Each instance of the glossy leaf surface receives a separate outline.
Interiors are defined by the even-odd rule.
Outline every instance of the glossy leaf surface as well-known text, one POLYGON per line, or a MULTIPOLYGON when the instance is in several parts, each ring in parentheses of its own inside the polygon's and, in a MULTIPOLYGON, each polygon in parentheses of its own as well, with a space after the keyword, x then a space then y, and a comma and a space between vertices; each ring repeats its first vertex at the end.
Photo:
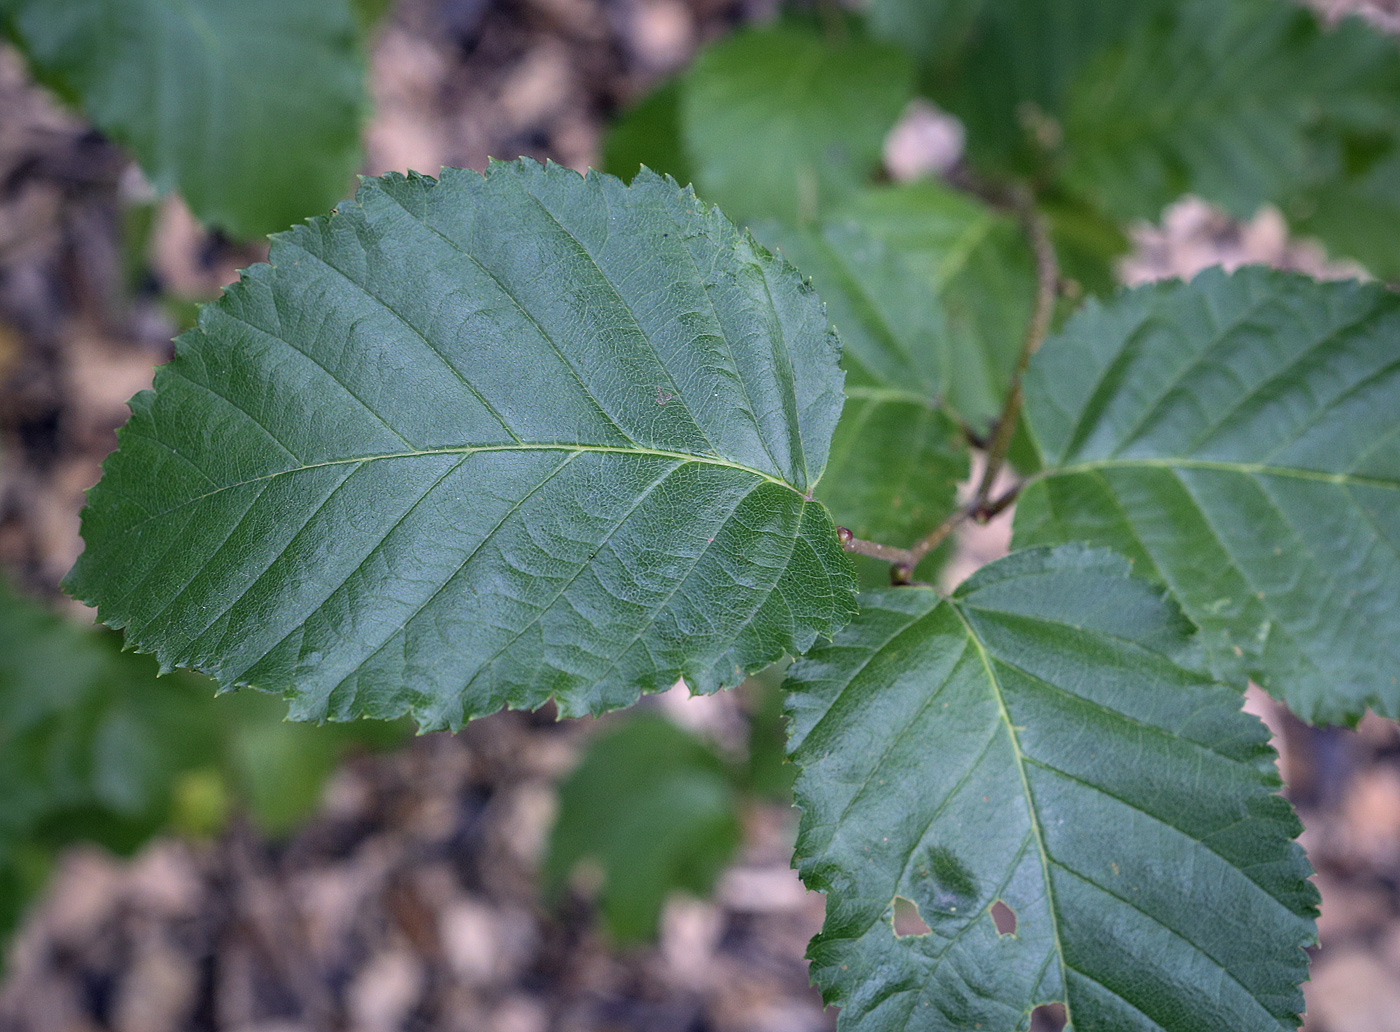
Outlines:
POLYGON ((706 50, 682 80, 680 105, 681 131, 698 192, 741 224, 764 217, 790 222, 813 219, 856 190, 879 166, 883 142, 913 92, 913 72, 908 57, 896 47, 852 37, 836 43, 816 30, 794 25, 744 31, 706 50))
POLYGON ((1377 286, 1319 282, 1283 273, 1250 268, 1232 276, 1210 271, 1191 282, 1143 287, 1081 313, 1039 351, 1027 379, 1027 415, 1049 471, 1021 495, 1015 524, 1018 544, 1087 540, 1112 546, 1136 560, 1138 573, 1163 580, 1204 634, 1218 672, 1236 680, 1249 676, 1309 720, 1354 721, 1368 704, 1389 717, 1400 713, 1400 410, 1400 297, 1377 286))
POLYGON ((275 239, 269 265, 255 267, 179 341, 178 356, 133 403, 133 415, 84 516, 87 550, 70 576, 71 589, 165 664, 205 669, 225 685, 252 685, 289 695, 298 719, 412 713, 425 728, 450 727, 503 706, 537 707, 553 696, 565 716, 613 709, 684 678, 708 692, 834 631, 854 613, 853 577, 825 509, 811 501, 841 408, 839 350, 815 293, 796 274, 675 183, 646 172, 632 183, 526 162, 493 165, 486 176, 449 169, 440 183, 424 177, 367 179, 353 204, 275 239))
POLYGON ((345 0, 0 0, 0 24, 6 20, 38 77, 81 108, 100 130, 131 149, 150 181, 161 191, 179 191, 199 219, 240 237, 260 236, 327 210, 348 191, 359 157, 359 127, 366 103, 355 18, 345 0))
POLYGON ((796 791, 803 815, 797 846, 799 870, 808 886, 827 893, 827 922, 810 947, 813 976, 828 1001, 842 1006, 839 1028, 907 1032, 1025 1030, 1035 1006, 1061 1000, 1077 1032, 1183 1032, 1206 1029, 1275 1030, 1296 1028, 1316 899, 1303 853, 1291 840, 1301 827, 1282 797, 1265 726, 1240 710, 1242 696, 1189 670, 1189 624, 1118 556, 1073 547, 1020 553, 985 567, 947 600, 928 589, 898 589, 862 595, 861 615, 832 642, 795 664, 790 674, 791 755, 800 768, 796 791), (914 903, 929 933, 897 936, 891 921, 897 898, 914 903))

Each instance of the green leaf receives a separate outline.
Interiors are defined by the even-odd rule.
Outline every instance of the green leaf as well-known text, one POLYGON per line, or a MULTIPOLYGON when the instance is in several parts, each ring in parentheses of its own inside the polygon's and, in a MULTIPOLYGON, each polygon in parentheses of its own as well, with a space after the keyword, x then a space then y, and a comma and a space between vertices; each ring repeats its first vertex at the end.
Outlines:
POLYGON ((542 875, 553 894, 558 895, 579 863, 590 860, 600 866, 604 879, 598 899, 610 933, 622 943, 654 939, 662 906, 671 890, 683 890, 697 896, 707 896, 741 839, 735 796, 720 758, 707 746, 659 716, 637 716, 592 743, 580 765, 560 787, 558 819, 552 834, 542 875))
POLYGON ((842 1006, 838 1028, 905 1032, 1025 1030, 1035 1006, 1061 1000, 1075 1029, 1156 1032, 1295 1029, 1318 899, 1295 836, 1302 828, 1280 795, 1266 727, 1241 711, 1241 695, 1190 672, 1189 623, 1114 555, 1070 547, 1019 553, 982 569, 948 600, 925 588, 863 594, 860 616, 827 645, 795 664, 789 678, 792 757, 801 768, 795 792, 803 813, 796 854, 803 881, 827 895, 826 923, 809 948, 813 977, 827 1001, 842 1006), (897 898, 915 904, 929 933, 897 937, 891 921, 897 898))
POLYGON ((672 79, 649 94, 624 114, 611 128, 604 142, 604 170, 630 183, 642 166, 662 174, 669 175, 684 185, 694 179, 681 141, 680 114, 681 79, 672 79))
POLYGON ((1400 265, 1393 242, 1400 203, 1400 180, 1380 157, 1400 150, 1400 57, 1395 42, 1354 17, 1329 28, 1303 6, 1274 0, 920 0, 876 0, 870 19, 877 34, 909 49, 921 60, 928 95, 966 122, 972 162, 993 175, 1032 175, 1044 185, 1121 220, 1156 218, 1167 204, 1189 191, 1247 217, 1265 202, 1280 205, 1307 231, 1323 238, 1335 254, 1356 256, 1384 276, 1400 265), (1355 161, 1358 151, 1377 150, 1376 160, 1355 161))
POLYGON ((158 829, 168 810, 173 777, 217 752, 217 738, 208 714, 211 699, 200 679, 185 675, 155 681, 155 664, 148 658, 120 653, 116 635, 85 630, 16 595, 0 583, 0 965, 5 937, 41 885, 56 848, 78 838, 127 851, 158 829))
POLYGON ((283 723, 285 704, 254 692, 216 699, 207 680, 184 672, 157 679, 157 664, 149 657, 120 651, 120 635, 74 624, 0 586, 0 955, 5 934, 40 887, 57 849, 76 841, 93 842, 120 852, 132 852, 188 808, 181 796, 193 779, 222 796, 228 786, 267 830, 280 831, 310 811, 333 764, 350 744, 380 745, 397 741, 407 729, 365 721, 330 730, 283 723))
POLYGON ((1083 69, 1104 51, 1131 37, 1158 13, 1178 5, 1181 0, 1001 0, 973 3, 963 0, 878 0, 875 27, 885 39, 911 49, 923 68, 924 85, 930 96, 967 125, 969 153, 977 164, 997 172, 1037 170, 1046 152, 1060 142, 1060 125, 1070 89, 1083 69), (946 44, 932 34, 935 27, 964 25, 946 44), (911 28, 921 22, 923 31, 911 28))
POLYGON ((257 237, 329 208, 345 192, 359 160, 359 126, 367 105, 355 21, 345 0, 9 0, 0 0, 0 18, 29 58, 36 76, 82 108, 100 130, 131 149, 154 186, 161 192, 179 190, 199 219, 240 237, 257 237))
POLYGON ((954 62, 962 49, 968 45, 988 0, 871 0, 867 14, 873 35, 901 46, 913 55, 924 67, 941 68, 954 62))
POLYGON ((1156 218, 1165 206, 1184 193, 1196 193, 1245 218, 1265 202, 1283 203, 1320 177, 1329 188, 1338 162, 1339 130, 1354 122, 1370 123, 1400 103, 1400 52, 1393 43, 1354 18, 1329 31, 1303 6, 1268 0, 1189 0, 1096 59, 1077 76, 1069 92, 1064 119, 1064 178, 1073 190, 1122 219, 1156 218))
POLYGON ((1231 276, 1209 271, 1192 282, 1155 285, 1124 294, 1105 306, 1092 303, 1040 350, 1026 380, 1026 414, 1049 469, 1020 496, 1016 520, 1017 544, 1086 540, 1111 545, 1135 559, 1139 572, 1165 582, 1203 633, 1219 673, 1234 680, 1249 676, 1310 721, 1355 721, 1369 704, 1388 717, 1400 715, 1400 423, 1400 297, 1377 286, 1331 283, 1255 268, 1231 276))
POLYGON ((849 392, 862 387, 898 387, 923 399, 938 397, 954 417, 984 431, 999 413, 1019 351, 1035 293, 1034 261, 1015 221, 967 195, 930 181, 860 192, 834 213, 820 230, 806 235, 807 247, 793 234, 770 236, 794 255, 801 253, 799 267, 813 276, 844 339, 849 392))
POLYGON ((1343 256, 1357 259, 1373 274, 1386 281, 1400 281, 1400 131, 1396 132, 1389 156, 1358 171, 1324 183, 1312 196, 1300 201, 1301 210, 1290 208, 1290 221, 1300 233, 1317 237, 1333 256, 1343 256))
POLYGON ((68 586, 166 666, 196 666, 226 685, 250 685, 289 695, 296 719, 413 714, 424 728, 454 727, 503 706, 537 707, 553 696, 563 715, 603 712, 685 678, 708 693, 832 633, 854 613, 853 577, 827 512, 812 500, 841 408, 839 349, 816 296, 795 273, 674 182, 643 172, 629 188, 614 178, 521 161, 472 172, 365 180, 354 202, 274 240, 269 265, 255 266, 179 340, 177 359, 157 373, 154 393, 143 393, 83 517, 86 546, 68 586))
POLYGON ((386 19, 397 0, 349 0, 351 10, 358 28, 363 36, 368 37, 372 36, 379 24, 386 19))
POLYGON ((186 675, 156 681, 151 660, 120 652, 116 636, 85 631, 0 586, 0 733, 0 827, 26 829, 48 813, 65 810, 106 810, 123 819, 159 822, 168 803, 169 785, 177 771, 204 762, 218 750, 205 684, 186 675))
POLYGON ((817 494, 837 520, 862 538, 911 545, 940 522, 954 507, 956 486, 968 473, 967 451, 959 427, 939 408, 951 338, 933 282, 934 268, 927 255, 901 253, 856 220, 836 219, 811 228, 790 228, 777 223, 761 223, 757 235, 808 274, 827 304, 827 315, 842 338, 847 400, 833 443, 830 462, 817 494))
POLYGON ((791 222, 813 219, 859 188, 879 166, 883 141, 913 93, 912 66, 903 51, 853 36, 837 41, 795 24, 743 31, 704 51, 684 78, 680 103, 682 133, 699 192, 741 223, 766 217, 791 222))

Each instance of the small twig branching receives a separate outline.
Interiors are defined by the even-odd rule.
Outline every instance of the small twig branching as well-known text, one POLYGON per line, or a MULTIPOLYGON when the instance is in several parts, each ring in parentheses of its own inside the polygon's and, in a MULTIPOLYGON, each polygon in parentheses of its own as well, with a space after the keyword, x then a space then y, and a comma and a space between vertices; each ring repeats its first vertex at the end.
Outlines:
POLYGON ((1013 196, 1035 259, 1037 274, 1037 289, 1033 308, 1005 404, 987 451, 987 460, 974 500, 975 510, 982 511, 988 504, 994 484, 1004 465, 1019 421, 1023 400, 1023 379, 1031 358, 1049 333, 1060 283, 1059 265, 1046 221, 1036 209, 1030 193, 1022 188, 1014 192, 1013 196))
POLYGON ((952 513, 913 547, 903 548, 857 538, 847 527, 836 528, 844 551, 891 563, 891 584, 911 584, 914 570, 930 552, 939 547, 957 527, 969 519, 984 524, 1014 503, 1021 486, 1017 483, 995 499, 991 494, 1006 460, 1018 424, 1023 402, 1023 379, 1031 357, 1048 335, 1061 282, 1059 265, 1045 218, 1036 209, 1032 193, 1023 186, 1010 191, 1005 202, 1019 215, 1033 252, 1037 275, 1036 295, 1007 398, 989 441, 980 440, 966 425, 963 430, 971 443, 984 448, 988 457, 972 500, 952 513))

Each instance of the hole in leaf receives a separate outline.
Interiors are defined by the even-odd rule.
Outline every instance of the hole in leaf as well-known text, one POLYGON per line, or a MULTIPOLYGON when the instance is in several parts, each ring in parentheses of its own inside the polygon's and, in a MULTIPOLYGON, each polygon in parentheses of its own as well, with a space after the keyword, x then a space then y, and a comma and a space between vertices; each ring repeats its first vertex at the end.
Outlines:
POLYGON ((1003 936, 1015 933, 1017 926, 1017 918, 1015 912, 1001 900, 997 900, 991 907, 991 914, 998 934, 1003 936))
POLYGON ((1058 1002, 1037 1007, 1033 1010, 1030 1028, 1030 1032, 1061 1032, 1068 1021, 1064 1004, 1058 1002))
POLYGON ((923 920, 920 915, 916 904, 903 897, 896 896, 893 900, 894 916, 893 921, 894 931, 897 938, 928 935, 932 930, 923 920))

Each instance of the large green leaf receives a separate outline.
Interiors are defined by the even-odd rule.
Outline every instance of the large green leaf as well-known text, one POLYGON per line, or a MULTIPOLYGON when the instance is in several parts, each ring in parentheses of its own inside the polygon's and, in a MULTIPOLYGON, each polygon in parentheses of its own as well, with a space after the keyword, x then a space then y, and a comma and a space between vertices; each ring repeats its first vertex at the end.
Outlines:
POLYGON ((254 267, 180 339, 176 361, 157 372, 154 393, 143 393, 83 517, 87 549, 70 576, 71 590, 166 665, 203 668, 225 685, 251 685, 287 694, 298 719, 412 713, 425 728, 452 726, 504 706, 537 707, 553 696, 567 716, 615 708, 682 678, 709 692, 835 631, 855 610, 852 575, 826 511, 812 500, 841 408, 839 349, 816 296, 795 272, 673 182, 645 172, 629 188, 614 178, 521 161, 472 172, 365 180, 354 202, 274 240, 269 265, 254 267))
POLYGON ((814 979, 846 1029, 1009 1032, 1027 1029, 1033 1007, 1061 1000, 1077 1032, 1245 1032, 1296 1028, 1317 899, 1302 852, 1291 840, 1301 829, 1278 788, 1266 727, 1241 711, 1241 695, 1189 671, 1189 625, 1152 585, 1127 577, 1127 564, 1113 555, 1072 547, 1015 554, 978 572, 948 600, 929 589, 897 589, 862 596, 861 615, 828 645, 795 664, 789 678, 792 758, 801 768, 795 792, 804 812, 796 851, 803 880, 827 895, 827 921, 809 949, 814 979), (896 936, 891 920, 897 898, 916 904, 928 934, 896 936))
POLYGON ((358 130, 366 105, 355 20, 345 0, 21 0, 0 0, 0 16, 29 58, 37 76, 80 105, 98 128, 131 149, 152 183, 161 191, 179 190, 199 219, 240 236, 262 235, 328 209, 346 192, 359 158, 358 130))
POLYGON ((1149 286, 1088 307, 1042 348, 1028 374, 1026 412, 1049 470, 1020 495, 1015 534, 1018 544, 1089 540, 1111 545, 1137 560, 1139 572, 1164 581, 1205 634, 1219 672, 1236 679, 1248 675, 1310 720, 1355 720, 1369 704, 1387 716, 1400 716, 1400 349, 1400 297, 1377 286, 1331 283, 1255 268, 1231 276, 1209 271, 1192 282, 1149 286))
POLYGON ((663 904, 672 889, 706 896, 741 839, 736 795, 722 761, 709 747, 658 715, 636 716, 594 741, 576 771, 560 786, 558 819, 553 829, 542 875, 551 892, 558 895, 579 863, 591 861, 601 867, 600 906, 611 934, 620 941, 639 941, 655 937, 663 904))
POLYGON ((902 50, 852 36, 837 41, 797 24, 743 31, 706 50, 682 80, 680 104, 681 133, 699 192, 740 222, 772 217, 790 222, 814 218, 857 189, 879 165, 884 138, 913 92, 912 66, 902 50))

